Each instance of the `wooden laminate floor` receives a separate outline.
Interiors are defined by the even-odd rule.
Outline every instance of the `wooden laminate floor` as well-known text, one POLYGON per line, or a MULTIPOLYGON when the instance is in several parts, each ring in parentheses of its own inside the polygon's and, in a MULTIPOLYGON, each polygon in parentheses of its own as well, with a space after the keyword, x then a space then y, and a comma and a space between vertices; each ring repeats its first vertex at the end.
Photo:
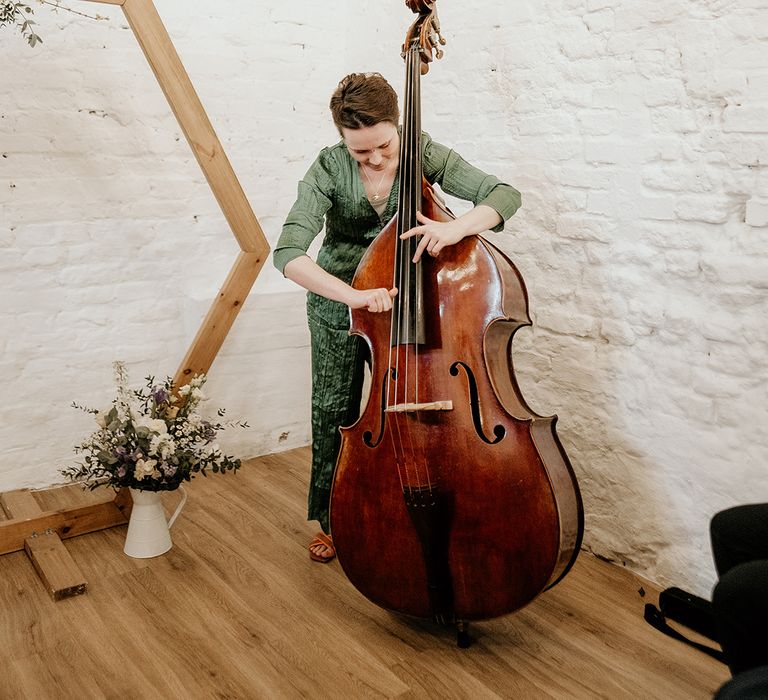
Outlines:
MULTIPOLYGON (((24 552, 0 556, 0 698, 66 699, 101 698, 577 698, 708 698, 729 675, 724 666, 648 627, 642 619, 643 603, 656 596, 649 586, 626 571, 583 554, 566 580, 512 616, 470 625, 474 643, 468 650, 457 649, 454 632, 394 615, 372 605, 348 583, 337 562, 325 566, 310 561, 305 547, 314 529, 303 519, 308 451, 303 449, 251 460, 236 474, 193 481, 187 506, 173 529, 174 548, 166 555, 150 560, 133 560, 122 554, 125 526, 68 540, 67 547, 89 582, 88 594, 54 603, 45 592, 24 552)), ((44 508, 59 507, 87 498, 77 488, 36 494, 44 508)), ((166 504, 170 510, 178 494, 165 494, 166 504)))

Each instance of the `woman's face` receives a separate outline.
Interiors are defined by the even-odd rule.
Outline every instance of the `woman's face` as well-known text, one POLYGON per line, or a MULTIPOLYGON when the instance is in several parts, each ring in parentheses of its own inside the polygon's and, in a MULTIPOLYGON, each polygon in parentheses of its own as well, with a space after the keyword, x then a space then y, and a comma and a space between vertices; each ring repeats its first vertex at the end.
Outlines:
POLYGON ((399 157, 399 137, 396 126, 390 122, 384 121, 369 127, 364 127, 357 129, 342 128, 342 137, 353 159, 374 171, 383 171, 396 164, 399 157))

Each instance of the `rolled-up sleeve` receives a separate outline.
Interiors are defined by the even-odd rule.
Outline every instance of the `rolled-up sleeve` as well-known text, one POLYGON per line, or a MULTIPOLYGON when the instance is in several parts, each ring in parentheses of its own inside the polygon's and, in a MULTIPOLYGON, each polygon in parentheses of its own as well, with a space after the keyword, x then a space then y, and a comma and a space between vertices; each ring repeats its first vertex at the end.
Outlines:
POLYGON ((496 232, 503 230, 504 224, 521 207, 521 195, 518 190, 470 164, 454 151, 434 141, 424 132, 424 147, 423 170, 428 180, 437 183, 446 193, 471 202, 475 205, 485 205, 494 209, 503 220, 491 230, 496 232))
POLYGON ((323 228, 325 215, 332 206, 334 178, 324 149, 299 183, 297 198, 284 223, 281 234, 273 252, 273 264, 283 275, 285 267, 291 260, 306 254, 313 240, 323 228))

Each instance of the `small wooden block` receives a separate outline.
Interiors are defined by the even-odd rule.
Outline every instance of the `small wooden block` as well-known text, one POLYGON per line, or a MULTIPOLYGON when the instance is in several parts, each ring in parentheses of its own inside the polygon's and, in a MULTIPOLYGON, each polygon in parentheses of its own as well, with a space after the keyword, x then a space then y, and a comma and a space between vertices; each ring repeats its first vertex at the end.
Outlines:
POLYGON ((0 494, 0 504, 5 512, 9 519, 25 519, 34 517, 40 514, 42 510, 40 506, 32 494, 29 490, 18 490, 7 492, 0 494))
POLYGON ((66 549, 58 535, 52 532, 49 532, 27 538, 24 545, 26 552, 33 563, 44 585, 55 601, 68 597, 85 593, 87 588, 87 584, 82 573, 66 549))

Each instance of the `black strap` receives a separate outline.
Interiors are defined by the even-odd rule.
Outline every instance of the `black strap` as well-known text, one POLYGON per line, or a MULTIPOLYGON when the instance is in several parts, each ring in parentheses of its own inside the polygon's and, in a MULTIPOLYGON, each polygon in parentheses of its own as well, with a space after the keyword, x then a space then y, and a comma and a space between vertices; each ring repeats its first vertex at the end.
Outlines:
POLYGON ((646 604, 644 611, 644 618, 646 622, 659 631, 670 637, 683 642, 705 653, 723 663, 726 663, 723 652, 689 639, 679 632, 667 624, 665 617, 657 607, 652 604, 646 604))

